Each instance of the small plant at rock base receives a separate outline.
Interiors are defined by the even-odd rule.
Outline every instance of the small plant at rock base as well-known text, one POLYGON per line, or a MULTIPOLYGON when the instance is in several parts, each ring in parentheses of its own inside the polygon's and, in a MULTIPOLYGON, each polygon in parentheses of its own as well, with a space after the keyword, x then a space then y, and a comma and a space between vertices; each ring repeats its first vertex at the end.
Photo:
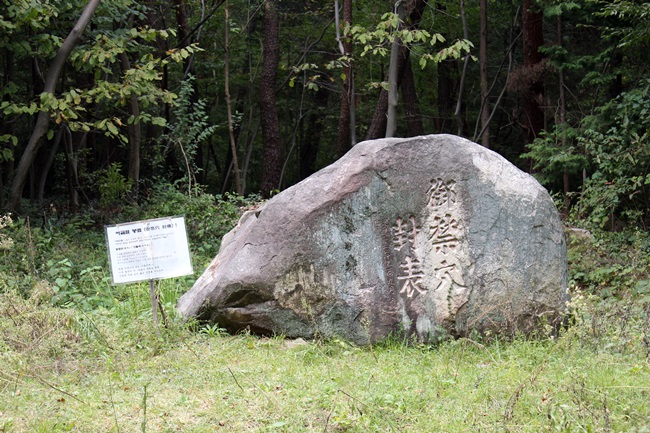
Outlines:
POLYGON ((227 329, 219 327, 219 325, 215 323, 216 324, 207 324, 203 326, 199 329, 198 333, 207 337, 215 337, 220 336, 227 335, 227 329))

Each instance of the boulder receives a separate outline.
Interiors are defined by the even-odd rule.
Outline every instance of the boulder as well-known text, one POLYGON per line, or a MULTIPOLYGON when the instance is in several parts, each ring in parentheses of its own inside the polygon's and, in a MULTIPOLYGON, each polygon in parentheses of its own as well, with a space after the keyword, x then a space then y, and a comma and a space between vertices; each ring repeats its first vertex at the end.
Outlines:
POLYGON ((567 261, 563 227, 551 197, 538 182, 495 153, 463 138, 449 135, 432 135, 405 139, 393 138, 361 142, 341 159, 242 216, 237 226, 224 237, 219 253, 193 287, 179 299, 177 308, 185 316, 216 323, 232 332, 246 329, 255 334, 280 334, 289 337, 342 338, 363 345, 397 335, 429 343, 448 336, 464 336, 472 332, 529 333, 543 325, 560 323, 567 299, 567 261))

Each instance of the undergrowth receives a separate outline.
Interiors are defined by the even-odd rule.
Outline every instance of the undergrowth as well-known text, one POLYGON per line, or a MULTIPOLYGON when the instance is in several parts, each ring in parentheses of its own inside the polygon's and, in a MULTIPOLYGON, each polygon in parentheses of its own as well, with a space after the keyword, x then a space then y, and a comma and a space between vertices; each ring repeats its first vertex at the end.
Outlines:
POLYGON ((131 296, 132 289, 127 286, 111 286, 104 230, 104 225, 176 215, 184 215, 196 275, 180 279, 182 290, 193 281, 218 252, 220 241, 224 234, 232 228, 243 211, 259 202, 259 198, 255 196, 246 198, 233 195, 216 196, 206 193, 199 187, 193 188, 191 197, 174 185, 163 184, 154 188, 143 197, 141 204, 123 205, 118 212, 89 208, 82 212, 70 214, 61 211, 59 206, 53 204, 22 216, 4 215, 0 227, 0 257, 0 293, 15 292, 24 298, 41 297, 58 306, 78 307, 88 311, 99 307, 107 309, 131 296))

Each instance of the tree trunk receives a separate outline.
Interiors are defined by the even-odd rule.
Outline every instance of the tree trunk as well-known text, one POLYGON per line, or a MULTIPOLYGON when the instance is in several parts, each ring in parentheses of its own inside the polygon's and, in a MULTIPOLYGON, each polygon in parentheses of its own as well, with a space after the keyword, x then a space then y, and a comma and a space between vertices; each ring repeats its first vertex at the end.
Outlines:
POLYGON ((63 139, 67 168, 67 176, 70 204, 70 208, 74 213, 79 209, 78 179, 78 152, 75 151, 73 142, 72 133, 67 126, 63 125, 62 127, 63 131, 63 139))
MULTIPOLYGON (((137 195, 141 162, 140 158, 141 138, 141 123, 137 120, 127 125, 127 131, 129 146, 129 152, 127 174, 128 178, 132 179, 136 195, 137 195)), ((139 105, 137 96, 131 95, 129 102, 129 113, 134 119, 138 119, 140 115, 139 105)), ((122 73, 125 74, 130 68, 130 62, 127 54, 124 52, 119 55, 122 73)))
MULTIPOLYGON (((37 155, 40 148, 47 133, 49 124, 49 112, 41 111, 38 115, 37 121, 29 141, 16 170, 12 185, 9 205, 13 210, 19 207, 25 182, 29 169, 37 155)), ((102 0, 90 0, 70 33, 63 42, 51 64, 45 80, 44 92, 54 94, 57 82, 64 65, 72 50, 77 43, 102 0)))
POLYGON ((495 74, 492 85, 487 89, 487 94, 490 94, 497 82, 503 66, 507 61, 506 81, 489 112, 489 116, 485 122, 479 117, 476 123, 473 141, 477 140, 485 134, 485 129, 489 128, 489 125, 501 102, 508 88, 508 84, 512 70, 513 60, 513 49, 522 32, 520 31, 518 35, 514 36, 514 30, 517 25, 520 8, 519 6, 514 14, 509 38, 510 44, 505 55, 502 60, 495 74), (479 125, 483 124, 483 126, 479 129, 479 125))
POLYGON ((417 92, 412 69, 412 64, 409 57, 406 61, 400 87, 403 97, 406 120, 407 124, 408 136, 418 136, 424 134, 424 129, 422 121, 417 92))
POLYGON ((524 123, 524 127, 526 131, 526 143, 532 143, 544 126, 544 114, 541 107, 544 99, 544 90, 541 70, 543 57, 539 49, 544 44, 543 35, 543 15, 541 11, 534 10, 537 6, 533 5, 532 0, 524 0, 523 15, 522 14, 523 61, 525 70, 528 75, 530 81, 529 86, 529 95, 524 98, 523 107, 525 116, 524 123))
POLYGON ((279 26, 275 0, 265 0, 265 11, 263 25, 264 38, 263 43, 262 66, 260 77, 259 99, 263 147, 263 162, 261 192, 264 197, 269 197, 273 191, 279 188, 282 164, 279 122, 275 94, 275 84, 280 55, 279 38, 279 26))
POLYGON ((438 117, 436 121, 436 131, 439 133, 450 133, 452 128, 453 108, 453 97, 454 81, 452 78, 453 69, 457 63, 456 60, 443 60, 437 64, 437 97, 438 117))
MULTIPOLYGON (((565 77, 562 65, 558 69, 559 104, 557 125, 561 128, 561 139, 562 147, 566 149, 568 146, 568 142, 566 132, 568 126, 567 123, 566 108, 565 77)), ((563 200, 564 208, 562 211, 565 217, 569 217, 570 205, 570 189, 569 174, 565 168, 563 172, 563 200)), ((562 21, 561 15, 558 14, 556 24, 556 33, 557 43, 561 48, 563 40, 562 21)))
MULTIPOLYGON (((457 122, 457 135, 462 136, 464 133, 465 120, 463 115, 464 109, 463 101, 465 84, 470 55, 466 54, 463 64, 463 67, 460 79, 455 115, 457 122)), ((460 0, 460 9, 463 32, 464 39, 469 40, 469 35, 468 28, 466 19, 465 6, 464 0, 460 0)))
MULTIPOLYGON (((388 93, 383 87, 380 93, 374 114, 365 139, 375 139, 385 137, 387 127, 388 93)), ((427 4, 427 0, 411 0, 407 2, 405 10, 405 16, 408 17, 406 21, 410 28, 417 28, 427 4)), ((397 65, 398 69, 397 76, 397 87, 400 87, 403 72, 409 57, 409 49, 400 45, 397 65)))
POLYGON ((489 125, 490 117, 489 94, 488 71, 487 73, 488 59, 488 52, 487 48, 488 40, 488 4, 487 0, 480 0, 480 40, 479 55, 480 79, 481 101, 481 108, 480 115, 482 132, 481 139, 481 143, 485 148, 490 148, 490 136, 489 125))
MULTIPOLYGON (((345 76, 341 98, 338 129, 337 154, 338 158, 342 156, 356 143, 355 122, 352 120, 355 119, 354 94, 354 79, 352 62, 346 61, 345 76)), ((345 24, 351 25, 352 19, 352 0, 343 0, 343 23, 338 23, 338 1, 335 1, 335 10, 337 30, 337 36, 341 27, 345 27, 345 24)), ((339 48, 342 56, 351 56, 353 47, 350 35, 346 34, 341 38, 339 35, 339 48)))
POLYGON ((396 0, 394 13, 399 16, 398 26, 393 31, 393 39, 391 47, 388 80, 389 85, 387 101, 387 115, 385 137, 393 137, 397 128, 397 115, 398 93, 399 55, 399 51, 402 44, 398 36, 401 27, 401 23, 404 17, 404 10, 401 0, 396 0))
MULTIPOLYGON (((31 76, 32 88, 30 90, 32 100, 36 100, 39 99, 44 90, 44 83, 45 79, 40 67, 38 58, 34 57, 30 63, 31 67, 31 76)), ((43 172, 43 165, 44 159, 39 152, 35 157, 29 168, 28 179, 26 183, 27 194, 23 190, 23 195, 27 195, 31 200, 35 198, 36 173, 41 176, 43 172)), ((38 118, 38 112, 36 115, 31 117, 30 127, 33 127, 38 118)), ((60 78, 62 82, 65 79, 60 78)), ((19 151, 16 155, 20 155, 19 151)), ((62 70, 61 74, 65 73, 62 70)))
POLYGON ((229 71, 230 65, 230 54, 229 43, 230 45, 229 30, 230 25, 229 18, 229 2, 226 0, 225 5, 225 27, 224 48, 225 46, 224 61, 225 93, 226 101, 228 125, 232 161, 235 178, 235 189, 238 195, 243 195, 242 185, 237 154, 236 141, 233 122, 231 98, 230 93, 230 85, 229 81, 230 75, 229 71))
POLYGON ((327 104, 329 97, 329 91, 325 88, 318 90, 314 95, 314 104, 316 108, 309 114, 307 121, 306 134, 306 138, 302 141, 300 149, 300 180, 305 179, 316 171, 315 164, 320 144, 322 133, 324 126, 324 114, 327 109, 327 104))
MULTIPOLYGON (((404 71, 401 76, 400 88, 402 91, 402 97, 404 101, 404 113, 406 116, 406 123, 408 135, 412 137, 424 134, 424 126, 422 123, 422 116, 420 110, 420 105, 413 75, 413 65, 409 54, 404 65, 404 71)), ((427 6, 427 2, 420 0, 411 0, 407 3, 406 10, 408 16, 407 25, 411 28, 417 27, 427 6)))
MULTIPOLYGON (((187 15, 187 9, 184 0, 173 0, 173 8, 175 12, 175 15, 178 32, 177 36, 179 41, 178 48, 185 48, 191 43, 190 38, 190 32, 187 15)), ((184 72, 183 76, 183 80, 186 79, 192 68, 192 56, 190 56, 183 60, 183 68, 184 72)), ((196 96, 196 97, 198 101, 198 96, 196 96)))
POLYGON ((45 192, 45 188, 47 181, 48 176, 55 159, 60 143, 63 138, 64 130, 66 130, 62 127, 57 130, 48 157, 44 165, 43 170, 40 177, 37 192, 37 199, 38 203, 42 205, 44 201, 45 192))

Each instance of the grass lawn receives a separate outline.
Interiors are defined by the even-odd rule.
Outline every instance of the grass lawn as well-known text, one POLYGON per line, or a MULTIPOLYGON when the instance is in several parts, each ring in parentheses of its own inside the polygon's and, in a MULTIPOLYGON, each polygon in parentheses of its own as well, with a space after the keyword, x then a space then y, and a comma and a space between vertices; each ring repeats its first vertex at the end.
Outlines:
MULTIPOLYGON (((573 324, 556 337, 507 341, 495 338, 463 339, 428 347, 396 340, 372 347, 359 348, 342 341, 295 341, 279 337, 269 339, 246 335, 227 336, 214 326, 192 332, 177 321, 157 335, 149 310, 145 285, 136 289, 137 299, 117 304, 112 308, 84 312, 73 308, 55 308, 9 294, 0 294, 0 432, 444 432, 650 432, 650 309, 647 303, 632 299, 611 301, 575 296, 573 324)), ((166 303, 171 313, 173 298, 166 303)))

